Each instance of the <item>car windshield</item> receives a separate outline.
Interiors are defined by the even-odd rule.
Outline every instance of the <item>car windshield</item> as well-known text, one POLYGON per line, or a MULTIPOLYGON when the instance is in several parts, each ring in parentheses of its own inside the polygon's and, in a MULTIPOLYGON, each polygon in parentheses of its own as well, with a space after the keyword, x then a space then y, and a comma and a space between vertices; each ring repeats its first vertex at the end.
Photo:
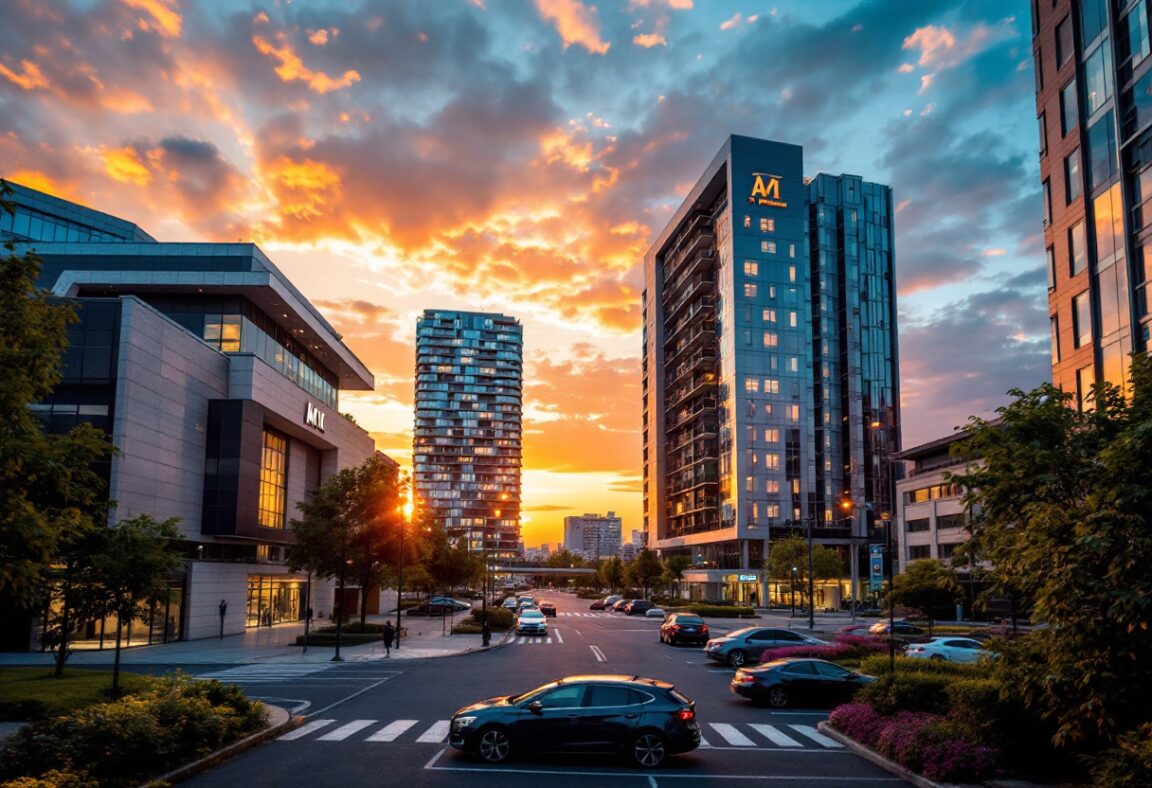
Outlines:
POLYGON ((687 616, 681 615, 676 618, 676 623, 687 624, 704 624, 703 620, 698 616, 687 616))
POLYGON ((528 610, 530 611, 525 611, 520 615, 521 619, 542 619, 544 618, 543 614, 538 611, 528 610))
POLYGON ((517 704, 531 699, 557 686, 558 682, 550 682, 527 692, 509 697, 507 702, 517 704))
POLYGON ((745 636, 758 630, 758 627, 747 627, 728 633, 727 637, 732 638, 736 638, 745 636))

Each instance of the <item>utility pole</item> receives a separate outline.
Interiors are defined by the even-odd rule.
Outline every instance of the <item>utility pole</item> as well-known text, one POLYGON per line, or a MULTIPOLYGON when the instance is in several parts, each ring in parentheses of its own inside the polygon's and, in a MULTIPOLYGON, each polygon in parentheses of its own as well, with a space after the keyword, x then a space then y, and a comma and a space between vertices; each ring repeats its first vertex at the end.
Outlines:
POLYGON ((814 631, 814 609, 815 605, 814 596, 813 555, 812 528, 813 520, 815 519, 814 515, 809 515, 806 521, 807 527, 808 588, 809 596, 809 629, 814 631))

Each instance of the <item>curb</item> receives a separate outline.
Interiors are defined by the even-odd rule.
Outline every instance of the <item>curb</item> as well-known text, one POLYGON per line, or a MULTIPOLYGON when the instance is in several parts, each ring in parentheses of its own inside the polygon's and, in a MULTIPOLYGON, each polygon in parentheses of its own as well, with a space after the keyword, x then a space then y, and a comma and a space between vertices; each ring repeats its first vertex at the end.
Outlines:
POLYGON ((934 782, 888 759, 871 749, 838 731, 828 721, 823 721, 817 724, 817 729, 823 734, 842 744, 857 755, 887 771, 897 777, 919 788, 958 788, 955 784, 934 782))
POLYGON ((177 783, 182 782, 266 741, 299 726, 303 721, 303 717, 293 715, 285 709, 268 704, 262 704, 269 713, 269 724, 265 729, 225 747, 200 759, 149 780, 148 785, 160 783, 177 783))

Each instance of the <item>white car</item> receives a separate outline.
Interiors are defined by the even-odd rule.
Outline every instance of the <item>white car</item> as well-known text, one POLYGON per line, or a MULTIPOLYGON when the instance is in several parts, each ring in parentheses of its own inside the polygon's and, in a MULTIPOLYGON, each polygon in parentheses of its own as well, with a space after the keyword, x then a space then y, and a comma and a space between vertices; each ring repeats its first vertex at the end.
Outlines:
POLYGON ((981 642, 970 638, 958 637, 936 637, 925 643, 916 643, 908 645, 905 652, 905 656, 910 657, 966 663, 977 662, 985 656, 993 656, 994 652, 986 650, 981 642))
POLYGON ((649 609, 644 613, 645 617, 654 618, 659 618, 663 619, 666 615, 665 611, 661 608, 657 607, 654 607, 649 609))
POLYGON ((528 609, 520 612, 516 622, 516 633, 519 635, 543 635, 547 634, 547 620, 543 613, 538 610, 528 609))

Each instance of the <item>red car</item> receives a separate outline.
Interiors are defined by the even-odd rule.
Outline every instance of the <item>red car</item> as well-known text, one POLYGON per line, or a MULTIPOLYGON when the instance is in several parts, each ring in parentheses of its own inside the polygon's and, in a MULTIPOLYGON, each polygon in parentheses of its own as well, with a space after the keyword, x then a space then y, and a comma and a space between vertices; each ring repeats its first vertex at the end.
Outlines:
POLYGON ((540 612, 547 617, 555 617, 557 614, 556 608, 554 604, 550 602, 542 602, 539 607, 540 612))
POLYGON ((590 610, 605 610, 605 602, 603 599, 599 599, 592 602, 589 607, 590 610))

